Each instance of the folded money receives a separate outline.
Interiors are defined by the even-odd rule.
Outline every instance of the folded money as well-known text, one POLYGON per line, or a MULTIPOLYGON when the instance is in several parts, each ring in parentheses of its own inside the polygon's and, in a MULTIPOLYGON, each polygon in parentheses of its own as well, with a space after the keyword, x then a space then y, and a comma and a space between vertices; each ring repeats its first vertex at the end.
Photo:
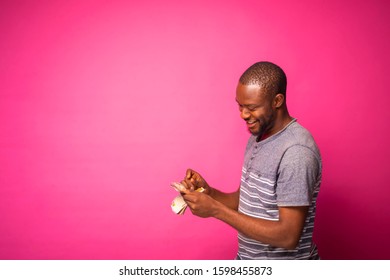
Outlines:
MULTIPOLYGON (((183 195, 179 195, 172 201, 171 206, 172 211, 177 214, 182 215, 183 215, 187 207, 187 205, 182 196, 183 195)), ((173 188, 179 192, 185 191, 186 189, 184 185, 180 183, 174 182, 170 184, 173 188)), ((199 188, 194 191, 203 192, 204 190, 203 188, 199 188)))
POLYGON ((176 182, 172 182, 171 185, 173 188, 179 192, 185 191, 186 189, 186 188, 183 184, 176 182))
POLYGON ((171 208, 174 213, 181 215, 183 215, 187 207, 187 205, 182 196, 180 195, 179 195, 172 201, 171 208))

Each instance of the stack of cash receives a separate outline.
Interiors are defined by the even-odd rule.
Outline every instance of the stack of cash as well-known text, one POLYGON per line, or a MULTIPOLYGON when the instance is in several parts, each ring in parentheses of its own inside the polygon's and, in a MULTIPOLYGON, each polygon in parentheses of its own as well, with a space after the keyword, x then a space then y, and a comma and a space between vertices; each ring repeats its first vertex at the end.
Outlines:
MULTIPOLYGON (((171 206, 173 212, 179 215, 183 215, 187 207, 187 203, 184 200, 181 194, 180 194, 172 201, 171 206)), ((176 191, 180 192, 184 192, 186 189, 184 185, 180 183, 174 182, 170 184, 176 191)), ((203 192, 204 190, 203 188, 199 188, 194 191, 203 192)))

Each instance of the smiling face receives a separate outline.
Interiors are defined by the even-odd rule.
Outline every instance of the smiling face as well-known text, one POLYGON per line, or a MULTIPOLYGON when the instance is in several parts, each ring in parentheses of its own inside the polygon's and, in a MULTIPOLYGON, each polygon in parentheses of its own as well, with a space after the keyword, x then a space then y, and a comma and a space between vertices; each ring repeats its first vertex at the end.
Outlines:
POLYGON ((236 92, 236 101, 238 104, 241 118, 246 122, 249 132, 253 135, 258 136, 258 140, 263 139, 275 133, 274 125, 276 120, 277 114, 275 105, 275 98, 270 94, 266 94, 264 90, 258 85, 244 85, 239 82, 236 92))

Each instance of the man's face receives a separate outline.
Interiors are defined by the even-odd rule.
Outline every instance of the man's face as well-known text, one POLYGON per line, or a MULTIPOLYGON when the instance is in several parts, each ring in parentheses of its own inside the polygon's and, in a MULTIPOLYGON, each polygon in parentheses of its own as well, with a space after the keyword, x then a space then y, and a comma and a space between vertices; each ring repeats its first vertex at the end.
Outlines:
POLYGON ((259 136, 260 140, 263 136, 267 136, 272 134, 272 129, 274 124, 275 116, 275 111, 272 107, 272 99, 269 95, 265 94, 264 90, 258 85, 242 85, 240 82, 237 87, 236 94, 236 101, 238 104, 241 118, 246 122, 248 130, 252 135, 259 136))

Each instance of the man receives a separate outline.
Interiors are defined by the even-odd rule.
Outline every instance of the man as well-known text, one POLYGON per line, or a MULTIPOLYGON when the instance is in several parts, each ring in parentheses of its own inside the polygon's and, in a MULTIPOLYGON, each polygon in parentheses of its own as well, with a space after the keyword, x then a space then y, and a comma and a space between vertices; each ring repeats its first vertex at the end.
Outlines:
POLYGON ((246 148, 240 186, 235 193, 224 193, 209 186, 199 173, 191 169, 187 170, 186 177, 182 182, 187 188, 182 194, 193 214, 202 217, 214 217, 234 227, 238 232, 239 249, 236 259, 319 259, 318 252, 312 240, 317 197, 320 185, 322 167, 320 153, 311 134, 289 115, 286 103, 286 90, 287 80, 284 71, 278 66, 269 62, 258 62, 246 70, 240 78, 236 91, 236 101, 239 107, 241 117, 245 122, 251 135, 246 148), (192 191, 203 186, 204 192, 192 191))

